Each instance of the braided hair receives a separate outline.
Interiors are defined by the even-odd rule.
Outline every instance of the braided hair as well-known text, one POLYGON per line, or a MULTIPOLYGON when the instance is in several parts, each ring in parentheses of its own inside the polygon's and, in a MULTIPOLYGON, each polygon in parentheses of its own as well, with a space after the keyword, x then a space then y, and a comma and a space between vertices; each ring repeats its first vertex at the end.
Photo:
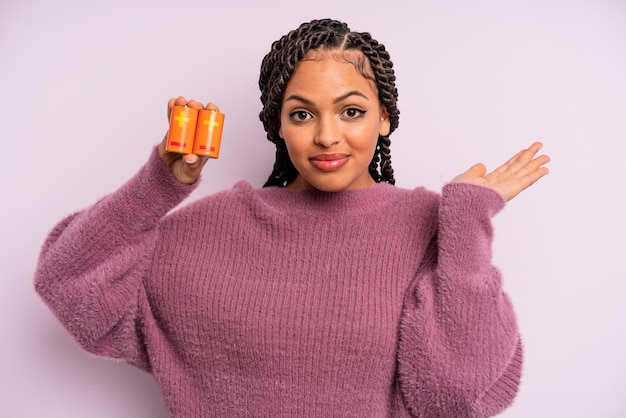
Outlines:
POLYGON ((395 184, 391 163, 389 135, 399 126, 399 112, 397 105, 398 92, 395 86, 395 77, 390 56, 384 46, 371 37, 369 33, 352 32, 345 23, 329 19, 321 19, 302 24, 273 43, 270 51, 262 60, 259 83, 263 108, 259 115, 269 140, 276 145, 276 159, 272 172, 264 186, 285 186, 296 178, 298 173, 290 159, 284 139, 279 136, 281 107, 285 88, 297 65, 309 51, 318 49, 333 50, 356 50, 361 52, 369 63, 373 76, 368 73, 367 63, 353 63, 364 77, 372 80, 377 88, 380 102, 389 115, 390 127, 389 133, 385 136, 379 135, 375 153, 369 167, 369 173, 376 182, 384 182, 395 184))

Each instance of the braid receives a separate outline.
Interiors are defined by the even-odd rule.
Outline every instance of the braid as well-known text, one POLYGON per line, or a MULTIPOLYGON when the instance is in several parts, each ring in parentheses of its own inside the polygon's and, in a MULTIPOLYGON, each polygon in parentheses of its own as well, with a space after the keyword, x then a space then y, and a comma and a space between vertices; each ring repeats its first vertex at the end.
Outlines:
MULTIPOLYGON (((329 50, 360 50, 369 62, 379 94, 379 100, 389 114, 390 134, 397 128, 399 121, 399 111, 396 104, 398 94, 395 85, 395 77, 389 55, 384 46, 373 39, 369 33, 352 32, 345 23, 329 19, 322 19, 305 23, 273 43, 270 51, 262 61, 259 82, 263 107, 259 115, 269 140, 276 145, 276 160, 272 172, 264 186, 285 186, 296 178, 298 173, 289 157, 284 140, 279 136, 282 96, 287 84, 297 65, 309 51, 321 48, 329 50)), ((388 136, 379 136, 375 153, 369 167, 370 174, 377 183, 382 181, 395 184, 390 154, 390 141, 388 136)), ((373 79, 367 71, 367 63, 353 63, 365 78, 373 79)))
POLYGON ((396 79, 390 57, 384 46, 371 37, 370 33, 351 33, 350 38, 350 44, 361 51, 368 60, 374 74, 380 101, 389 114, 390 128, 389 134, 385 136, 379 136, 375 154, 369 167, 370 176, 377 182, 387 182, 391 184, 395 184, 394 172, 391 163, 390 146, 391 142, 388 136, 399 126, 399 110, 397 107, 397 101, 398 93, 395 84, 396 79), (380 173, 378 168, 380 165, 380 173))

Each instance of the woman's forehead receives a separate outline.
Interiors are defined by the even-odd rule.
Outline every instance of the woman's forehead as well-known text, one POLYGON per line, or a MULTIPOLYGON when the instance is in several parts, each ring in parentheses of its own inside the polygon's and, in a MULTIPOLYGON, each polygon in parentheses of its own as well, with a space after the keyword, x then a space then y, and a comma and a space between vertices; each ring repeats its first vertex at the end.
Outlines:
POLYGON ((330 58, 334 59, 338 62, 352 64, 361 75, 367 79, 375 82, 375 75, 368 59, 362 51, 353 48, 343 50, 338 48, 328 49, 322 47, 308 51, 301 61, 319 61, 330 58))

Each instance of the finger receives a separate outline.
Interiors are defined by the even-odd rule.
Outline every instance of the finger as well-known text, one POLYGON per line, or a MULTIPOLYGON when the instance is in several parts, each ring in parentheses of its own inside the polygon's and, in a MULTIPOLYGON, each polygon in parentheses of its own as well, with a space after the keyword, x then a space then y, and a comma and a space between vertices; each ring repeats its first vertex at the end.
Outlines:
POLYGON ((204 109, 204 106, 199 102, 195 100, 192 99, 187 102, 187 106, 195 109, 200 110, 204 109))
POLYGON ((520 151, 503 164, 497 168, 487 176, 496 177, 508 176, 515 173, 516 173, 520 170, 533 159, 537 152, 542 148, 543 144, 540 142, 535 142, 529 147, 520 151))
POLYGON ((176 98, 171 98, 168 101, 167 106, 168 114, 168 118, 169 116, 169 115, 173 106, 174 106, 176 98))
POLYGON ((516 178, 524 179, 526 176, 532 184, 540 178, 547 174, 548 174, 549 170, 544 165, 548 163, 551 159, 546 155, 542 155, 534 159, 524 166, 519 169, 515 174, 516 178))
POLYGON ((204 107, 208 110, 214 110, 218 112, 219 112, 219 107, 213 103, 210 102, 204 107))
POLYGON ((172 109, 175 104, 176 98, 171 98, 168 100, 167 107, 167 117, 168 121, 170 120, 172 109))
POLYGON ((458 175, 451 180, 451 182, 471 183, 476 184, 484 184, 484 174, 486 173, 486 169, 485 165, 481 163, 477 163, 471 167, 466 171, 458 175))
POLYGON ((543 148, 543 143, 542 143, 538 141, 531 144, 531 146, 527 149, 534 152, 532 153, 535 154, 540 150, 543 148))
POLYGON ((513 164, 519 159, 521 155, 524 151, 520 151, 511 157, 503 164, 498 167, 492 172, 488 175, 499 175, 508 171, 513 164))
POLYGON ((187 167, 194 167, 199 161, 199 156, 198 156, 194 154, 184 154, 182 158, 185 163, 187 167))
POLYGON ((550 162, 550 160, 551 160, 549 156, 545 154, 543 154, 535 158, 527 164, 530 170, 536 169, 550 162))
POLYGON ((541 178, 549 173, 549 169, 547 167, 543 166, 551 160, 547 155, 541 155, 530 162, 515 173, 517 175, 511 180, 516 180, 522 184, 522 188, 520 191, 529 187, 541 178))
POLYGON ((526 149, 521 151, 519 154, 518 160, 523 164, 524 164, 534 159, 534 158, 537 153, 543 146, 544 145, 540 142, 535 142, 532 144, 526 149))
POLYGON ((167 115, 168 121, 170 120, 172 109, 175 106, 186 106, 187 104, 187 100, 183 96, 179 96, 176 98, 171 98, 168 100, 167 115))
POLYGON ((504 163, 491 172, 487 173, 484 177, 487 183, 491 184, 495 184, 502 181, 506 178, 510 177, 510 172, 515 163, 519 158, 522 152, 520 151, 504 163))
POLYGON ((188 101, 185 97, 181 96, 178 96, 175 100, 175 105, 178 106, 186 106, 188 102, 188 101))
POLYGON ((183 155, 182 160, 181 169, 182 175, 179 179, 179 181, 190 184, 196 181, 200 174, 204 166, 208 160, 208 157, 201 157, 194 154, 183 155))
MULTIPOLYGON (((522 161, 515 163, 511 166, 511 170, 507 174, 508 178, 522 178, 530 174, 532 175, 543 166, 550 161, 550 157, 544 154, 532 159, 529 161, 522 161)), ((533 152, 537 152, 538 150, 533 150, 533 152)))
POLYGON ((523 166, 527 164, 532 161, 537 153, 543 146, 540 142, 534 142, 530 147, 526 149, 521 151, 517 159, 512 166, 523 166))
POLYGON ((522 191, 530 187, 531 186, 543 177, 549 173, 549 169, 546 167, 539 167, 539 168, 530 172, 522 178, 518 179, 521 185, 515 195, 519 194, 522 191))

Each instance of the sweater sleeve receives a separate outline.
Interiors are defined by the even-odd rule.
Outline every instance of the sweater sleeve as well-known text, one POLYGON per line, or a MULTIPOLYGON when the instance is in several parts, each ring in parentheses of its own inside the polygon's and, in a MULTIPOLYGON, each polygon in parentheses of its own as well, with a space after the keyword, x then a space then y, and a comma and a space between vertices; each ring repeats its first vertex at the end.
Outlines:
POLYGON ((491 219, 504 205, 504 200, 495 192, 484 187, 466 184, 448 184, 443 189, 438 216, 438 231, 428 249, 417 277, 405 297, 400 329, 398 356, 400 384, 406 405, 415 417, 488 417, 500 413, 511 404, 517 392, 521 375, 522 361, 522 348, 515 315, 510 301, 502 289, 500 272, 491 264, 491 246, 493 235, 491 219))
POLYGON ((145 299, 142 281, 152 256, 158 234, 158 221, 187 196, 196 187, 178 183, 160 157, 155 147, 148 161, 139 172, 118 190, 102 199, 92 206, 63 220, 52 230, 42 248, 35 274, 35 289, 79 344, 94 354, 124 360, 145 370, 150 368, 141 337, 142 303, 145 299))

